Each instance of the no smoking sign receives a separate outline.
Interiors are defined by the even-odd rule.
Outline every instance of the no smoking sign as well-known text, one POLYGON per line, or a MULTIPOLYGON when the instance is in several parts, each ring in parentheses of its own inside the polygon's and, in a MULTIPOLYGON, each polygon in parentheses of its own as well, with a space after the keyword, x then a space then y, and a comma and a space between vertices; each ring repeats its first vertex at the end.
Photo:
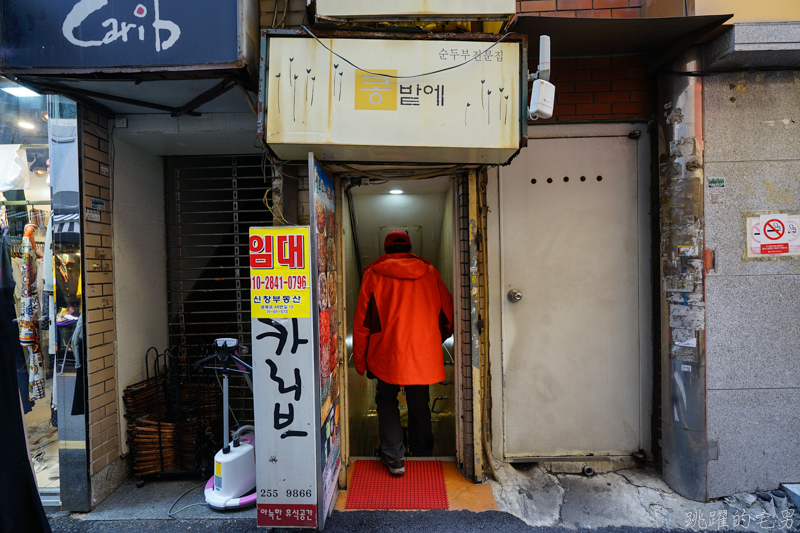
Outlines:
POLYGON ((771 214, 760 216, 760 225, 762 229, 761 248, 761 254, 781 254, 789 252, 789 242, 798 236, 796 234, 798 229, 794 223, 789 223, 788 214, 771 214))

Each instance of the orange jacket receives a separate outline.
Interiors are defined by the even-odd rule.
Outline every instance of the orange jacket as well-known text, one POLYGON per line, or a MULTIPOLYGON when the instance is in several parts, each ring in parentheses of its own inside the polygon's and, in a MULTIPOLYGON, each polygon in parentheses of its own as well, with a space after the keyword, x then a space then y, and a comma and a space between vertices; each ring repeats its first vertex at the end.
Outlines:
POLYGON ((388 383, 400 385, 420 385, 436 383, 445 380, 444 360, 441 343, 453 333, 453 300, 440 275, 429 262, 410 253, 386 254, 367 267, 364 274, 354 319, 353 334, 353 358, 357 372, 363 376, 368 368, 375 376, 388 383))

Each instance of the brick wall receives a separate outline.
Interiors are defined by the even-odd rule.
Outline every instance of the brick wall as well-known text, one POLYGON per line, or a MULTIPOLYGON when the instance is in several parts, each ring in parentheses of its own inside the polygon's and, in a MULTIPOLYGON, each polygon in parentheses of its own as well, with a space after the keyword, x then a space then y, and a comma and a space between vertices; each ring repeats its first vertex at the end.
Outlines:
POLYGON ((90 464, 90 474, 94 475, 120 456, 116 387, 115 346, 116 339, 113 291, 112 232, 110 186, 109 136, 107 119, 84 109, 83 116, 83 158, 84 206, 91 206, 93 197, 105 201, 105 211, 101 212, 101 222, 85 220, 84 259, 87 339, 90 464))
POLYGON ((610 57, 562 59, 554 59, 552 63, 551 82, 556 86, 556 100, 553 117, 543 122, 565 121, 647 119, 654 117, 656 104, 655 77, 646 77, 643 56, 618 56, 610 57))
POLYGON ((517 12, 542 16, 571 17, 612 18, 640 18, 642 14, 642 0, 517 0, 517 12))

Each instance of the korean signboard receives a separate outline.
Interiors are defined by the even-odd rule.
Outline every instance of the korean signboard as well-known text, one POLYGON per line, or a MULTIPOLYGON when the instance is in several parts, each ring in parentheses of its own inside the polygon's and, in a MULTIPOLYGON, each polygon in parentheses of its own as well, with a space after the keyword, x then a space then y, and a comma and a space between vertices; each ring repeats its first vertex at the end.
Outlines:
POLYGON ((502 164, 514 155, 525 140, 527 96, 527 83, 522 83, 524 57, 522 40, 464 41, 449 40, 321 39, 282 36, 270 31, 262 43, 262 52, 269 57, 269 71, 262 70, 260 97, 266 113, 266 124, 262 118, 262 131, 269 146, 280 157, 287 160, 303 159, 310 150, 331 161, 381 161, 502 164))
POLYGON ((339 351, 334 183, 330 176, 310 158, 310 203, 312 207, 311 227, 285 227, 251 228, 249 235, 252 333, 257 454, 257 522, 259 527, 284 527, 322 528, 334 498, 342 459, 340 451, 339 351))
POLYGON ((316 382, 314 325, 312 320, 311 259, 309 227, 256 228, 252 227, 249 238, 251 285, 250 297, 251 303, 255 417, 257 450, 257 521, 259 526, 317 527, 318 472, 312 459, 317 456, 317 415, 315 387, 316 382))
POLYGON ((257 34, 257 3, 249 0, 219 2, 214 0, 5 0, 5 32, 3 36, 4 63, 6 67, 51 68, 83 68, 233 64, 248 54, 255 54, 257 34))

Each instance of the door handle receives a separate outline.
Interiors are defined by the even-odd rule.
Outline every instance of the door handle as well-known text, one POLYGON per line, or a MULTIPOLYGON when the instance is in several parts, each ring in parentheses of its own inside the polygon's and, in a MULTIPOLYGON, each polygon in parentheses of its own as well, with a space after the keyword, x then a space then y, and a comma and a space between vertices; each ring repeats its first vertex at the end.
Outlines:
POLYGON ((508 298, 512 303, 519 302, 522 298, 522 294, 519 290, 513 289, 508 292, 508 298))
POLYGON ((435 398, 430 409, 432 413, 436 413, 436 414, 440 413, 440 410, 436 410, 436 405, 439 400, 446 400, 448 396, 440 396, 435 398))

